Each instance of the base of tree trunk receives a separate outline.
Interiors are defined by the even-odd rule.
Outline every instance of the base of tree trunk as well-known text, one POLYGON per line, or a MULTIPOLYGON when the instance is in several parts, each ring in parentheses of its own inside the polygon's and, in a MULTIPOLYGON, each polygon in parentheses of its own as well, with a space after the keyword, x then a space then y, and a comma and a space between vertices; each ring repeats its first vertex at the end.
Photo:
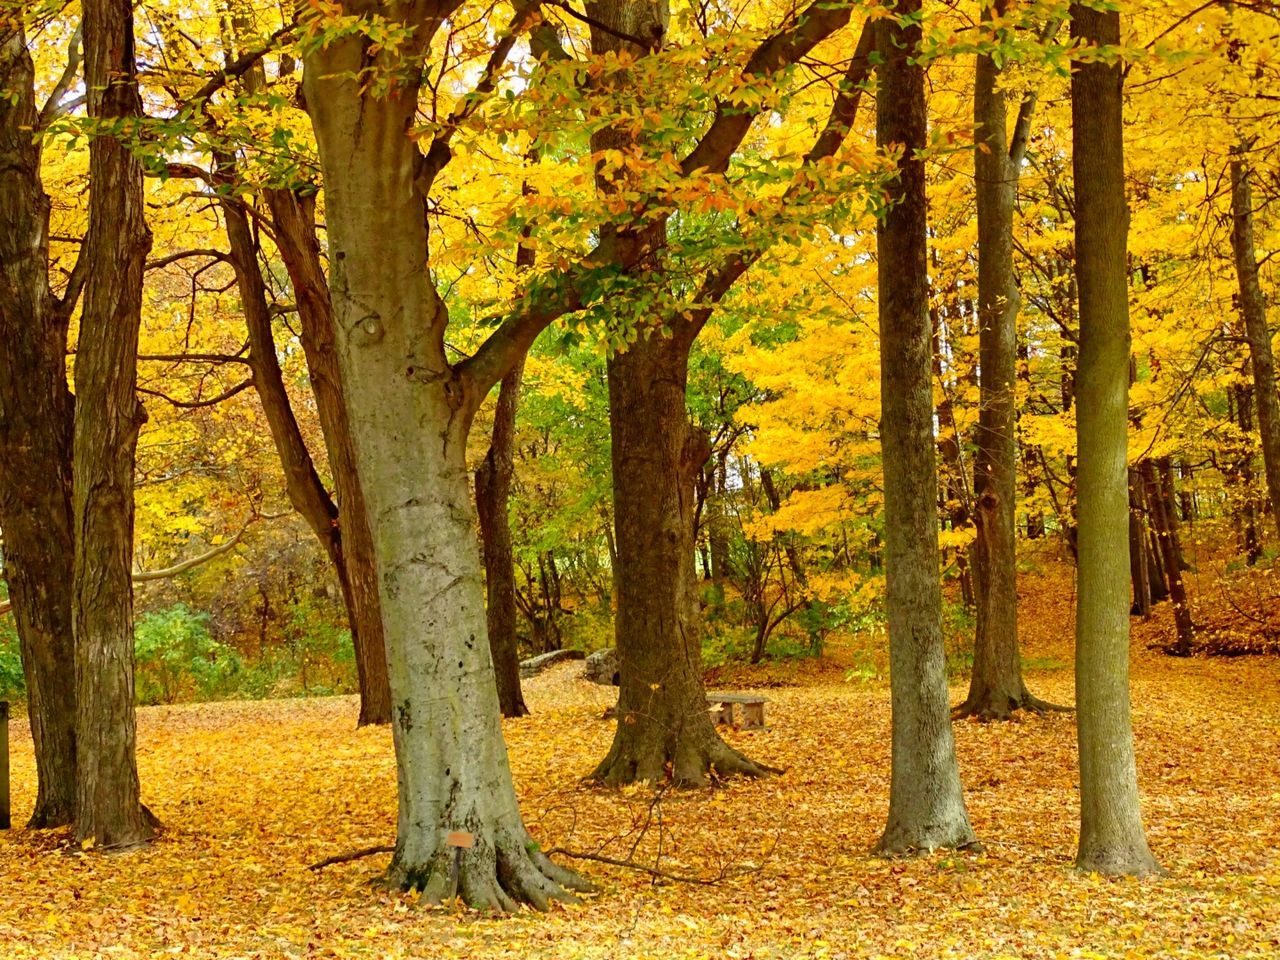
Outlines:
POLYGON ((577 893, 593 893, 596 888, 573 870, 559 866, 538 850, 536 844, 522 827, 472 834, 473 846, 467 849, 444 846, 420 856, 398 843, 393 859, 379 885, 387 889, 399 891, 418 890, 429 903, 438 904, 457 898, 472 908, 516 913, 523 904, 545 912, 553 901, 578 903, 577 893))
POLYGON ((872 855, 892 859, 906 858, 926 855, 940 849, 945 849, 978 854, 986 849, 977 839, 967 821, 953 825, 932 825, 923 832, 907 831, 890 827, 871 851, 872 855))
POLYGON ((501 715, 505 718, 517 718, 531 715, 531 712, 521 697, 513 703, 500 703, 501 715))
POLYGON ((704 787, 714 779, 726 779, 733 776, 762 777, 779 774, 782 770, 753 761, 724 742, 707 720, 707 730, 693 731, 679 738, 647 736, 641 731, 642 723, 629 724, 624 716, 608 755, 587 779, 612 787, 644 782, 657 784, 669 781, 679 787, 704 787))
POLYGON ((26 829, 34 830, 53 829, 69 826, 74 823, 74 813, 72 807, 61 804, 38 803, 26 825, 26 829))
POLYGON ((1088 849, 1082 844, 1076 863, 1076 869, 1085 873, 1096 873, 1109 876, 1156 877, 1169 875, 1167 871, 1157 863, 1146 843, 1144 839, 1140 843, 1115 846, 1100 846, 1095 849, 1088 849))
POLYGON ((952 720, 975 719, 981 722, 1006 721, 1012 720, 1019 711, 1042 715, 1052 712, 1073 712, 1074 708, 1042 700, 1029 693, 1024 687, 1016 693, 989 687, 971 691, 966 700, 953 708, 951 714, 952 720))

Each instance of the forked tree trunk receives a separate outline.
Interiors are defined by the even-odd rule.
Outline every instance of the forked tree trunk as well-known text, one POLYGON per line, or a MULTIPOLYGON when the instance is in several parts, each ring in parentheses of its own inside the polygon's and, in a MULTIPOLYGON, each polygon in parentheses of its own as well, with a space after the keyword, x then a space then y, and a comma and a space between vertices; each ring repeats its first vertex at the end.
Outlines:
MULTIPOLYGON (((668 777, 682 785, 706 784, 710 773, 759 775, 770 772, 722 742, 710 718, 702 677, 694 537, 695 479, 711 452, 707 438, 688 422, 685 396, 690 348, 697 331, 677 323, 683 334, 664 338, 655 326, 641 329, 637 341, 608 361, 608 374, 617 560, 615 575, 617 606, 615 628, 620 688, 613 746, 591 776, 605 783, 660 782, 668 777)), ((600 0, 588 6, 598 24, 591 31, 593 53, 622 52, 635 56, 647 52, 622 37, 641 37, 660 42, 667 28, 668 4, 634 0, 600 0)), ((660 249, 667 223, 662 217, 640 229, 604 227, 600 249, 613 262, 635 262, 642 251, 660 249)), ((610 126, 592 134, 592 150, 630 150, 637 146, 634 133, 622 126, 610 126)), ((604 193, 619 190, 619 184, 603 174, 597 176, 597 188, 604 193)))
POLYGON ((423 56, 444 14, 427 3, 396 8, 413 30, 395 51, 377 50, 366 36, 349 36, 308 50, 303 84, 324 171, 337 354, 353 443, 373 538, 393 706, 392 729, 398 768, 398 821, 396 849, 385 879, 392 888, 418 888, 433 902, 456 894, 469 904, 514 910, 520 901, 542 906, 581 881, 539 853, 520 817, 501 728, 494 674, 487 637, 482 569, 466 457, 466 437, 480 399, 473 381, 448 365, 443 339, 449 315, 430 279, 423 156, 408 135, 417 108, 417 86, 409 79, 389 87, 363 82, 366 71, 401 79, 401 64, 423 56))
MULTIPOLYGON (((1129 366, 1129 333, 1126 258, 1128 215, 1124 192, 1121 63, 1094 61, 1075 64, 1072 74, 1073 165, 1076 190, 1076 246, 1080 312, 1080 352, 1076 382, 1078 437, 1078 532, 1076 668, 1081 807, 1081 831, 1077 864, 1080 869, 1109 874, 1151 874, 1160 870, 1147 845, 1141 819, 1130 714, 1129 685, 1127 429, 1129 366)), ((1087 46, 1120 44, 1120 15, 1076 3, 1071 6, 1072 36, 1087 46)))
POLYGON ((301 326, 301 339, 333 479, 339 509, 337 533, 341 542, 340 580, 352 635, 360 692, 359 725, 390 723, 391 701, 372 539, 344 401, 336 352, 333 308, 316 233, 314 197, 280 189, 264 191, 276 229, 276 242, 293 287, 301 326))
POLYGON ((896 19, 881 21, 877 133, 879 146, 901 152, 898 177, 889 187, 889 204, 877 231, 877 248, 881 350, 881 432, 884 472, 887 599, 892 709, 892 770, 889 817, 876 850, 891 855, 943 847, 963 847, 975 843, 962 794, 950 720, 941 619, 935 453, 926 249, 927 211, 925 180, 926 112, 923 67, 912 60, 921 45, 920 0, 899 0, 892 7, 896 19))
POLYGON ((1266 302, 1261 288, 1254 244, 1253 204, 1249 165, 1239 147, 1230 164, 1232 192, 1232 242, 1239 288, 1239 302, 1248 341, 1268 497, 1273 519, 1280 532, 1280 400, 1277 396, 1274 362, 1271 346, 1271 337, 1266 318, 1266 302))
POLYGON ((475 474, 476 498, 483 550, 487 595, 486 614, 490 647, 494 664, 500 709, 503 716, 518 717, 530 714, 522 695, 517 630, 517 608, 512 538, 508 514, 510 489, 514 471, 515 428, 523 370, 523 361, 502 380, 495 410, 491 443, 485 459, 475 474))
POLYGON ((616 541, 619 561, 614 575, 617 593, 616 642, 619 660, 618 722, 610 751, 592 775, 605 783, 662 782, 668 777, 682 785, 706 784, 709 773, 758 775, 769 771, 722 742, 711 721, 703 682, 693 537, 694 482, 710 451, 706 437, 688 421, 685 397, 689 343, 652 333, 610 359, 608 369, 616 541))
MULTIPOLYGON (((99 849, 130 847, 151 840, 158 824, 141 803, 135 751, 133 598, 132 583, 134 461, 138 432, 146 416, 134 393, 144 265, 152 241, 144 219, 142 166, 123 139, 100 133, 90 141, 88 234, 89 270, 75 366, 76 409, 74 418, 73 507, 74 524, 73 619, 76 648, 77 735, 77 840, 93 840, 99 849)), ((86 0, 83 7, 89 116, 123 126, 141 114, 134 56, 132 4, 129 0, 86 0)))
POLYGON ((10 95, 0 97, 0 527, 5 533, 4 568, 20 646, 37 771, 37 797, 28 825, 39 829, 72 823, 75 809, 75 675, 71 609, 73 554, 71 476, 73 402, 66 379, 66 349, 70 306, 57 301, 48 284, 49 199, 42 187, 33 66, 19 18, 0 38, 0 87, 10 95))
MULTIPOLYGON (((999 84, 999 70, 991 56, 978 55, 975 74, 974 107, 976 138, 975 173, 978 231, 978 294, 980 397, 974 484, 976 537, 971 549, 976 583, 976 622, 973 667, 968 695, 954 713, 984 720, 1010 719, 1018 709, 1043 710, 1049 706, 1031 695, 1024 681, 1018 642, 1016 544, 1017 451, 1016 444, 1017 316, 1020 298, 1013 270, 1013 224, 1016 189, 1029 117, 1029 106, 1020 110, 1012 150, 1008 141, 1006 96, 999 84)), ((1006 4, 1001 0, 993 10, 1003 15, 1006 4)), ((984 18, 990 19, 992 8, 984 7, 984 18)))

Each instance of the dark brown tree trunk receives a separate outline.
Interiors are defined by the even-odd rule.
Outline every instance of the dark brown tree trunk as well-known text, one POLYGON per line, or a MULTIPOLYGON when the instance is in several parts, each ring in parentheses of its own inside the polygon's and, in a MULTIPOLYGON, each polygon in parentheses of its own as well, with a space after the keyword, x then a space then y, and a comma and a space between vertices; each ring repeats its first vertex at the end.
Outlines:
POLYGON ((1132 602, 1130 614, 1146 620, 1150 618, 1153 604, 1146 547, 1145 514, 1142 498, 1142 490, 1139 472, 1134 468, 1128 468, 1130 577, 1132 588, 1132 602))
MULTIPOLYGON (((707 438, 689 423, 685 399, 689 354, 696 331, 677 323, 684 335, 666 338, 654 326, 641 330, 635 343, 609 360, 608 371, 617 562, 614 579, 617 593, 616 637, 620 682, 617 728, 610 751, 591 776, 606 783, 659 782, 667 778, 684 785, 706 784, 710 773, 760 775, 770 771, 724 744, 711 722, 702 678, 697 586, 694 570, 694 480, 711 453, 707 438)), ((660 43, 668 24, 668 4, 625 0, 602 0, 588 6, 598 24, 590 31, 594 53, 625 51, 634 56, 646 52, 621 36, 649 38, 660 43)), ((604 227, 599 246, 610 262, 640 262, 643 251, 658 249, 667 226, 661 218, 640 229, 604 227)), ((634 133, 622 126, 610 126, 591 135, 592 150, 630 150, 635 144, 634 133)), ((610 177, 600 174, 595 185, 604 194, 620 188, 610 177)))
MULTIPOLYGON (((1078 454, 1078 534, 1076 666, 1081 808, 1081 830, 1077 864, 1080 869, 1108 874, 1152 874, 1160 870, 1147 845, 1141 819, 1130 713, 1129 683, 1127 431, 1130 333, 1128 316, 1127 261, 1128 212, 1124 192, 1122 67, 1118 60, 1095 59, 1074 64, 1071 80, 1074 184, 1076 188, 1076 246, 1080 315, 1080 349, 1076 386, 1078 454)), ((1120 15, 1072 3, 1072 36, 1085 47, 1120 44, 1120 15)))
POLYGON ((921 42, 920 0, 899 0, 891 8, 895 18, 881 21, 878 48, 883 56, 877 100, 877 141, 882 148, 901 152, 897 177, 889 187, 889 203, 877 230, 881 380, 881 437, 884 472, 887 595, 892 711, 892 773, 888 822, 876 849, 887 856, 942 847, 964 847, 976 842, 963 799, 949 715, 945 657, 941 621, 930 325, 926 247, 927 207, 925 184, 926 110, 923 67, 915 60, 921 42))
POLYGON ((1196 500, 1194 495, 1188 487, 1189 482, 1194 478, 1192 468, 1188 462, 1182 459, 1179 463, 1179 478, 1184 481, 1182 488, 1178 493, 1178 503, 1180 518, 1184 523, 1193 524, 1197 516, 1196 500))
POLYGON ((618 555, 616 640, 619 662, 618 722, 612 747, 592 776, 609 784, 665 781, 669 767, 672 781, 685 785, 705 784, 711 771, 720 776, 769 772, 722 742, 708 713, 702 670, 693 535, 694 480, 710 452, 706 437, 687 420, 685 397, 689 344, 655 334, 643 337, 608 362, 616 541, 618 555))
POLYGON ((1237 149, 1231 163, 1232 207, 1232 242, 1239 288, 1239 302, 1248 341, 1258 422, 1269 503, 1274 521, 1280 531, 1280 400, 1277 395, 1271 337, 1266 318, 1266 302, 1260 285, 1258 267, 1254 246, 1253 205, 1249 166, 1242 147, 1237 149))
MULTIPOLYGON (((89 269, 75 365, 76 408, 74 417, 73 472, 74 559, 72 611, 76 646, 77 735, 77 840, 94 842, 98 849, 130 847, 151 840, 158 824, 141 803, 135 755, 133 596, 131 578, 133 542, 133 475, 137 436, 146 415, 134 394, 144 265, 152 241, 143 216, 143 168, 124 139, 101 133, 90 140, 88 233, 89 269)), ((129 0, 86 0, 83 9, 89 115, 110 125, 126 125, 141 114, 134 55, 132 4, 129 0)))
POLYGON ((1179 518, 1178 499, 1172 462, 1169 456, 1160 457, 1156 464, 1158 472, 1162 497, 1171 532, 1171 539, 1179 571, 1186 571, 1191 568, 1185 557, 1179 526, 1179 518))
POLYGON ((1188 656, 1192 651, 1195 640, 1195 628, 1179 561, 1175 522, 1171 516, 1161 486, 1161 479, 1153 462, 1145 459, 1140 466, 1154 530, 1156 534, 1160 558, 1169 588, 1169 595, 1174 607, 1176 639, 1168 648, 1168 652, 1180 656, 1188 656))
MULTIPOLYGON (((1017 316, 1020 298, 1013 270, 1013 224, 1016 189, 1030 117, 1031 100, 1020 109, 1011 148, 1007 134, 1006 96, 999 83, 999 69, 991 56, 978 55, 975 74, 974 111, 977 146, 975 150, 975 182, 978 228, 978 301, 980 394, 974 486, 976 537, 969 554, 974 558, 977 608, 973 669, 967 699, 956 708, 955 716, 992 720, 1010 719, 1018 709, 1043 710, 1048 705, 1029 694, 1023 678, 1018 641, 1016 544, 1017 451, 1016 444, 1017 316)), ((1007 3, 999 0, 994 8, 984 7, 984 17, 1003 14, 1007 3)))
POLYGON ((73 558, 71 461, 73 404, 66 377, 67 333, 71 302, 58 302, 48 284, 48 229, 50 204, 40 178, 41 156, 33 68, 20 18, 0 34, 0 87, 9 95, 0 97, 0 465, 0 527, 5 533, 4 569, 19 640, 37 769, 37 797, 28 825, 39 829, 72 823, 75 810, 75 671, 71 608, 73 558))
POLYGON ((515 427, 524 364, 522 360, 501 382, 489 450, 475 477, 476 494, 487 587, 487 621, 501 712, 505 717, 519 717, 530 713, 523 699, 520 679, 513 549, 508 513, 508 503, 514 468, 515 427))
POLYGON ((1232 388, 1237 425, 1242 435, 1242 444, 1235 470, 1237 495, 1233 510, 1238 519, 1242 546, 1248 565, 1254 566, 1262 556, 1262 548, 1258 532, 1252 445, 1251 436, 1253 430, 1252 391, 1250 384, 1238 383, 1232 388))
POLYGON ((354 647, 360 691, 359 725, 389 723, 391 719, 391 697, 372 539, 345 406, 335 350, 332 303, 316 235, 314 197, 275 188, 264 193, 276 227, 276 241, 293 286, 301 325, 301 339, 333 478, 339 507, 338 526, 342 549, 342 585, 354 647))

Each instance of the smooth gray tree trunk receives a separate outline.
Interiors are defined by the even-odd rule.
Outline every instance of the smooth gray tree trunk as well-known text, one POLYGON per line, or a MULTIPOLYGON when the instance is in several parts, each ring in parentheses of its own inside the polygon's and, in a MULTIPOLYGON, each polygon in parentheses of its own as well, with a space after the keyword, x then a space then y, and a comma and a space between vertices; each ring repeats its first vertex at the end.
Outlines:
POLYGON ((898 177, 889 187, 889 205, 877 230, 877 246, 881 351, 881 431, 884 472, 887 600, 892 708, 892 770, 889 817, 876 850, 889 856, 942 847, 966 847, 976 842, 963 799, 950 721, 944 645, 942 636, 931 344, 926 246, 927 210, 925 183, 926 110, 923 67, 910 59, 920 47, 920 0, 900 0, 892 6, 895 19, 882 21, 880 81, 877 98, 877 140, 881 147, 901 152, 898 177))
MULTIPOLYGON (((1122 75, 1120 62, 1093 61, 1075 64, 1072 74, 1073 165, 1076 194, 1076 248, 1080 314, 1080 347, 1075 391, 1078 429, 1078 529, 1076 669, 1081 806, 1081 830, 1077 866, 1082 870, 1111 874, 1150 874, 1160 871, 1146 841, 1141 820, 1129 699, 1129 612, 1127 440, 1130 339, 1126 257, 1128 214, 1125 197, 1122 114, 1122 75)), ((1120 14, 1095 10, 1078 3, 1071 6, 1072 36, 1086 46, 1119 45, 1120 14)))

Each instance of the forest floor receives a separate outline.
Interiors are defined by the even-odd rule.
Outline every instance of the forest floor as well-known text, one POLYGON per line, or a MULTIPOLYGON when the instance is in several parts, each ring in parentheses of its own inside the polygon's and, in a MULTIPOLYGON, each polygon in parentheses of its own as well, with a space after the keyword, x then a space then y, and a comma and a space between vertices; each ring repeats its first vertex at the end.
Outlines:
MULTIPOLYGON (((579 782, 608 747, 613 727, 600 718, 614 691, 578 680, 579 665, 567 664, 526 683, 533 716, 505 723, 522 809, 540 844, 628 858, 635 827, 654 814, 633 855, 637 862, 719 883, 665 883, 633 870, 579 862, 603 891, 584 905, 499 920, 373 890, 368 883, 387 862, 384 854, 311 872, 307 865, 326 857, 394 839, 395 775, 388 730, 356 728, 353 698, 189 705, 139 710, 139 765, 145 800, 167 826, 162 839, 149 849, 115 857, 79 852, 58 831, 0 833, 0 958, 143 957, 598 958, 963 957, 1280 957, 1280 658, 1174 659, 1148 648, 1173 630, 1167 604, 1152 621, 1134 625, 1133 709, 1147 834, 1169 877, 1141 882, 1079 875, 1072 868, 1079 816, 1073 716, 1053 714, 1004 725, 956 724, 968 808, 986 852, 892 862, 867 856, 887 816, 890 722, 887 683, 869 664, 883 636, 835 647, 823 663, 793 661, 723 674, 716 683, 762 688, 768 697, 767 729, 726 734, 746 754, 787 770, 776 778, 662 795, 591 788, 579 782)), ((1072 702, 1072 587, 1067 568, 1050 563, 1023 577, 1023 634, 1031 689, 1054 702, 1072 702)), ((14 816, 30 811, 34 777, 28 730, 13 722, 14 816)))

